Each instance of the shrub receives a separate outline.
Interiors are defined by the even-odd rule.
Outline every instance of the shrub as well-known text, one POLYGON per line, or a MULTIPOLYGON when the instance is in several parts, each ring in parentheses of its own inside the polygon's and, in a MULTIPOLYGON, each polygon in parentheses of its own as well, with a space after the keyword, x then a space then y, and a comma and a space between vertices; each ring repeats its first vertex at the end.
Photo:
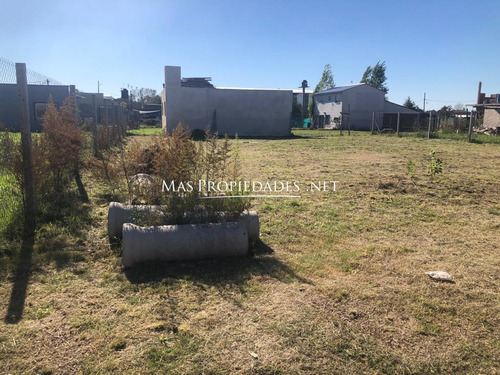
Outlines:
MULTIPOLYGON (((101 158, 92 158, 89 163, 94 175, 106 184, 113 195, 117 196, 128 190, 129 203, 161 205, 168 214, 170 224, 227 220, 233 220, 245 209, 249 207, 249 199, 242 197, 215 199, 202 199, 213 194, 207 187, 198 185, 198 180, 213 181, 221 181, 225 179, 238 180, 240 168, 238 142, 232 150, 227 136, 221 141, 217 135, 207 130, 205 134, 205 141, 194 141, 189 129, 181 123, 173 130, 171 135, 165 134, 151 137, 151 142, 146 144, 131 140, 126 147, 122 144, 103 151, 101 158), (154 183, 148 183, 138 189, 130 185, 131 178, 137 173, 145 173, 152 176, 154 183), (229 212, 225 215, 221 216, 221 212, 229 212)), ((226 195, 237 195, 237 191, 226 195)))
POLYGON ((54 198, 54 194, 59 194, 64 192, 68 188, 71 181, 80 167, 83 148, 84 136, 83 131, 76 124, 77 120, 75 114, 73 100, 70 96, 64 102, 59 112, 52 100, 50 100, 42 122, 42 132, 33 144, 33 159, 35 175, 34 174, 35 185, 39 194, 47 196, 51 199, 54 198))
POLYGON ((443 170, 442 165, 442 161, 441 159, 436 157, 436 151, 432 150, 430 153, 429 172, 432 178, 433 177, 437 174, 442 172, 443 170))
MULTIPOLYGON (((42 132, 38 135, 32 135, 32 148, 33 178, 39 217, 43 218, 48 213, 51 218, 58 212, 58 205, 63 201, 64 195, 70 191, 70 183, 77 174, 81 166, 84 136, 83 131, 77 127, 77 120, 74 105, 72 98, 67 98, 59 111, 50 99, 42 124, 42 132)), ((23 189, 23 179, 21 145, 17 136, 3 131, 0 138, 0 173, 13 176, 11 180, 12 187, 9 191, 18 192, 24 202, 23 189)), ((15 228, 8 229, 14 232, 22 226, 22 220, 15 220, 15 228)))

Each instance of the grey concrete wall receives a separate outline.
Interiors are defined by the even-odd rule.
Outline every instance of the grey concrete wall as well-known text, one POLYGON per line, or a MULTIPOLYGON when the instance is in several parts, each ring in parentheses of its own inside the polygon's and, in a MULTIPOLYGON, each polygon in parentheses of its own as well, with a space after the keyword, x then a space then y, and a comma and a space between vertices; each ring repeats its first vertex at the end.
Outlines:
POLYGON ((204 129, 208 126, 213 128, 214 110, 216 114, 216 127, 219 134, 237 135, 247 137, 286 136, 291 134, 290 123, 293 98, 292 90, 223 89, 211 88, 195 88, 181 87, 181 67, 165 66, 165 89, 162 96, 165 112, 162 122, 163 128, 169 132, 181 121, 191 129, 204 129))
MULTIPOLYGON (((372 121, 373 112, 384 112, 385 93, 368 85, 360 85, 348 90, 344 93, 346 97, 346 103, 343 105, 350 104, 350 127, 354 130, 370 130, 372 121)), ((345 111, 349 110, 345 107, 344 106, 345 111)))
MULTIPOLYGON (((69 86, 41 85, 28 85, 28 94, 31 129, 33 131, 41 131, 41 121, 36 119, 35 112, 35 103, 47 103, 50 95, 57 106, 61 106, 63 102, 69 95, 69 86)), ((5 127, 14 131, 18 131, 19 127, 18 118, 19 114, 19 110, 16 84, 0 84, 0 123, 5 127)))
POLYGON ((495 128, 500 127, 500 109, 498 108, 485 108, 484 113, 483 127, 484 126, 490 128, 495 128))

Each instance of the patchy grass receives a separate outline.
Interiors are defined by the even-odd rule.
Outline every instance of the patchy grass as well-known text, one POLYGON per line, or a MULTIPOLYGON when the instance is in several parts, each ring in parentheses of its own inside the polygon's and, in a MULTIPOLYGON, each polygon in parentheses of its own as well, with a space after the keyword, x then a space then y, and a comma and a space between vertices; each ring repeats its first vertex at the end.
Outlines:
POLYGON ((144 125, 140 125, 139 129, 135 129, 129 130, 127 131, 127 135, 138 136, 146 136, 161 135, 163 131, 161 125, 159 126, 150 126, 146 125, 142 124, 144 125))
MULTIPOLYGON (((293 138, 274 140, 239 140, 245 179, 299 181, 304 188, 311 181, 338 181, 336 192, 300 191, 301 199, 256 199, 253 208, 260 212, 261 238, 247 257, 144 265, 124 272, 117 252, 109 247, 106 236, 106 193, 88 176, 84 176, 93 204, 86 206, 78 203, 62 205, 76 215, 54 216, 53 223, 39 228, 22 319, 14 324, 0 323, 0 369, 2 373, 92 373, 271 374, 319 374, 324 373, 365 374, 494 374, 500 367, 500 304, 498 292, 500 288, 500 185, 498 164, 500 149, 497 145, 411 137, 377 136, 356 132, 340 137, 338 132, 297 130, 293 138), (453 276, 455 283, 434 283, 423 272, 442 269, 453 276), (431 149, 443 162, 443 172, 431 178, 428 172, 431 149)), ((0 298, 6 314, 16 280, 15 270, 8 267, 1 275, 0 298)), ((17 257, 16 245, 10 244, 11 257, 17 257)))
POLYGON ((19 215, 19 211, 22 207, 22 202, 20 192, 15 187, 15 180, 13 175, 9 173, 0 171, 0 234, 10 230, 12 221, 16 219, 16 215, 19 215))
MULTIPOLYGON (((433 132, 430 137, 434 139, 453 140, 467 142, 468 140, 468 133, 460 133, 444 132, 438 131, 440 132, 433 132)), ((471 138, 471 142, 481 144, 485 143, 500 144, 500 136, 496 135, 489 135, 478 133, 472 133, 471 138)), ((407 137, 411 137, 428 138, 428 131, 418 131, 420 132, 401 133, 402 136, 407 137)))

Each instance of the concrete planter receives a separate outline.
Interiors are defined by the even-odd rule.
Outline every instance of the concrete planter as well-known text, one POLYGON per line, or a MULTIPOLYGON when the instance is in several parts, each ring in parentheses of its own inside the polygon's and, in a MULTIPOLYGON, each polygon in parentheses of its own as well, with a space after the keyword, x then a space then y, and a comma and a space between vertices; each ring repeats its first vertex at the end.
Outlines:
POLYGON ((122 263, 124 267, 130 267, 138 263, 148 261, 166 261, 199 259, 230 256, 241 256, 247 254, 249 245, 247 228, 244 222, 240 222, 205 224, 181 225, 170 225, 151 227, 142 227, 129 223, 125 223, 122 228, 123 238, 123 248, 122 263))
MULTIPOLYGON (((146 220, 149 217, 156 215, 165 215, 161 206, 145 205, 126 205, 116 202, 111 202, 108 209, 108 235, 110 239, 122 237, 122 226, 126 223, 135 223, 133 218, 138 216, 146 220)), ((246 211, 241 214, 240 221, 244 222, 246 226, 249 240, 254 241, 259 239, 260 227, 259 217, 255 211, 246 211)))

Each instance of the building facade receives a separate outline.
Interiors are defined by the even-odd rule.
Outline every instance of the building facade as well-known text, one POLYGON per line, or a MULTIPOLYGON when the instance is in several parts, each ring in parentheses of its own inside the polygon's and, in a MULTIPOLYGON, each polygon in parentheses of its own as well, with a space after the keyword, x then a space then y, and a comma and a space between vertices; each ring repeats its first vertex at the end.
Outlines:
MULTIPOLYGON (((28 95, 31 131, 41 131, 42 118, 44 114, 50 97, 57 106, 60 107, 65 99, 70 95, 70 86, 42 85, 29 85, 28 86, 28 95)), ((17 89, 17 84, 0 84, 0 124, 7 129, 14 131, 19 131, 19 107, 17 89)))
POLYGON ((315 126, 337 129, 341 128, 345 129, 349 128, 353 130, 370 130, 373 124, 380 128, 383 128, 384 116, 390 113, 412 115, 416 116, 418 112, 385 100, 385 93, 364 83, 338 87, 319 92, 314 95, 315 103, 313 119, 315 126))
POLYGON ((181 122, 192 130, 199 129, 204 130, 208 127, 213 131, 231 136, 236 135, 246 137, 276 137, 289 136, 291 132, 291 116, 293 97, 292 90, 243 89, 231 88, 215 88, 204 78, 181 79, 181 68, 177 66, 165 66, 165 85, 162 94, 162 125, 164 130, 169 133, 181 122))

